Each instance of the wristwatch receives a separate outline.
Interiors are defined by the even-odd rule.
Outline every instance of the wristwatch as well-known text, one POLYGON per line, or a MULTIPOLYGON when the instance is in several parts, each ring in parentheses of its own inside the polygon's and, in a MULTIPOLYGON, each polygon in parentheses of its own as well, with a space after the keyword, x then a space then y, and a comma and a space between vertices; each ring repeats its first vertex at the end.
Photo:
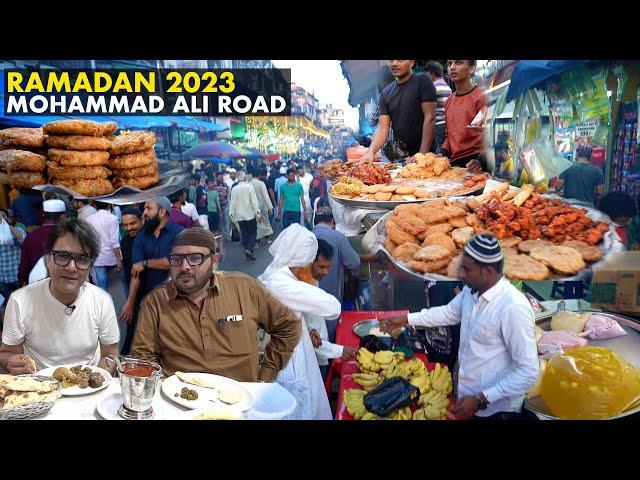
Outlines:
POLYGON ((143 260, 142 264, 145 269, 149 268, 148 267, 148 260, 143 260))

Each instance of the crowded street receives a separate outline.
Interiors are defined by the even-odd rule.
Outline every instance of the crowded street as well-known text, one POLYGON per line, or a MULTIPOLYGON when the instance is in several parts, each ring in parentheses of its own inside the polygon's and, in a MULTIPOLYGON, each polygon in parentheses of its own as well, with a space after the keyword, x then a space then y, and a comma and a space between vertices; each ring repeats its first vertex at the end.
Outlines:
POLYGON ((146 60, 120 61, 0 61, 0 418, 4 420, 365 420, 476 421, 605 420, 640 417, 640 107, 640 61, 586 60, 146 60), (52 95, 38 106, 33 93, 52 95))

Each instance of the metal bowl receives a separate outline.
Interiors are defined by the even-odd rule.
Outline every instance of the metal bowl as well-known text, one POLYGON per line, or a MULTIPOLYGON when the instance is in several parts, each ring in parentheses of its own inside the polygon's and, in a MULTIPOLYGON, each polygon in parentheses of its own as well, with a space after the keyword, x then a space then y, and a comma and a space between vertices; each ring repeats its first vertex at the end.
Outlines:
MULTIPOLYGON (((17 407, 12 409, 0 409, 0 420, 19 420, 33 418, 46 414, 51 409, 55 402, 56 401, 50 402, 40 402, 17 407)), ((30 376, 35 379, 41 381, 50 381, 57 382, 53 377, 37 375, 22 375, 25 376, 30 376)), ((59 382, 57 385, 56 391, 61 392, 61 387, 59 382)))
MULTIPOLYGON (((379 328, 379 321, 375 319, 368 319, 370 320, 365 320, 355 323, 352 328, 354 334, 362 338, 369 335, 369 331, 373 328, 379 328)), ((404 331, 403 327, 400 331, 404 331)), ((396 333, 396 330, 393 331, 396 333)), ((390 337, 392 336, 388 335, 390 337)))

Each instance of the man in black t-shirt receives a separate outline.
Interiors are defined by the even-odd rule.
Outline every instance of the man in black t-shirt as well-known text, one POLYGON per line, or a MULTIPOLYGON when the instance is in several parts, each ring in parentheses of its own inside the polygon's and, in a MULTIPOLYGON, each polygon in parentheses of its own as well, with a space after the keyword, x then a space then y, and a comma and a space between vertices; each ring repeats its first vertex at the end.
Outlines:
POLYGON ((426 153, 430 151, 433 142, 437 96, 435 87, 431 79, 424 74, 414 75, 412 71, 415 60, 390 60, 389 67, 396 80, 383 90, 380 97, 378 126, 368 153, 362 158, 360 162, 372 162, 377 151, 386 143, 390 127, 393 132, 394 141, 405 150, 411 158, 417 153, 426 153))

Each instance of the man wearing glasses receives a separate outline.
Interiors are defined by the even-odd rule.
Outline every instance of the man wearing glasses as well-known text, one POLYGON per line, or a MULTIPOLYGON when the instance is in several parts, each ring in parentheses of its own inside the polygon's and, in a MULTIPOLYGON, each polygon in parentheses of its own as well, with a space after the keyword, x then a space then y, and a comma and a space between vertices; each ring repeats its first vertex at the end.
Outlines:
POLYGON ((193 228, 180 232, 169 255, 171 281, 157 288, 147 296, 141 305, 137 329, 131 351, 133 357, 159 362, 168 377, 177 371, 214 373, 240 381, 256 381, 271 382, 289 360, 300 337, 301 325, 295 314, 277 300, 254 278, 238 272, 215 272, 219 259, 213 234, 205 228, 193 228), (260 327, 270 334, 271 339, 265 350, 263 364, 259 365, 257 334, 260 327))
POLYGON ((110 371, 104 357, 118 353, 119 333, 114 305, 109 293, 87 282, 89 272, 100 251, 100 242, 91 226, 84 221, 76 219, 62 219, 55 226, 51 237, 45 248, 45 258, 50 277, 19 289, 11 296, 6 309, 0 354, 0 367, 13 375, 33 373, 47 367, 69 364, 97 365, 110 371))

